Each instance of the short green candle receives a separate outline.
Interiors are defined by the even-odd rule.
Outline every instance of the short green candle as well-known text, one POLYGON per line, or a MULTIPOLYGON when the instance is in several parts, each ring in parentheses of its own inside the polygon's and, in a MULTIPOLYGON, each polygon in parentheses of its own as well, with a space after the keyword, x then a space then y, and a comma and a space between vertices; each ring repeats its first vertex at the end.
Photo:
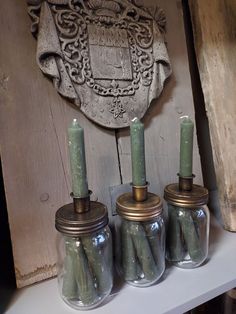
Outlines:
POLYGON ((131 281, 138 280, 138 275, 137 266, 138 262, 136 256, 134 245, 129 230, 130 232, 130 227, 133 223, 134 222, 123 219, 121 226, 121 240, 122 260, 122 264, 124 275, 125 280, 127 281, 131 281))
POLYGON ((153 280, 158 277, 157 276, 158 272, 156 264, 153 256, 152 253, 149 242, 144 229, 141 223, 139 222, 132 221, 130 225, 129 232, 131 236, 137 256, 145 278, 148 280, 153 280))
POLYGON ((191 214, 191 210, 183 208, 182 210, 181 208, 182 214, 182 216, 180 222, 184 238, 190 258, 195 262, 199 262, 204 258, 204 254, 202 249, 201 244, 200 238, 195 225, 194 220, 191 214))
POLYGON ((75 265, 76 253, 74 249, 75 239, 69 237, 65 237, 65 247, 66 255, 64 263, 64 273, 62 291, 63 296, 69 299, 77 298, 78 294, 78 289, 76 280, 75 275, 76 270, 75 269, 75 265))
POLYGON ((184 251, 183 238, 181 230, 180 222, 181 218, 179 218, 179 214, 176 207, 170 204, 168 204, 168 220, 167 237, 166 244, 167 242, 169 258, 172 261, 180 261, 184 259, 184 251))
POLYGON ((192 121, 188 116, 184 117, 181 123, 181 133, 180 138, 181 136, 180 143, 180 166, 179 175, 182 177, 191 177, 192 175, 192 166, 193 146, 193 133, 194 125, 192 121))
POLYGON ((138 118, 134 118, 131 123, 130 129, 131 143, 131 148, 132 170, 132 182, 134 186, 142 186, 146 185, 146 179, 145 158, 145 153, 144 132, 144 125, 140 121, 138 118))
POLYGON ((87 181, 86 162, 85 156, 84 139, 84 132, 76 119, 74 119, 71 126, 68 128, 69 148, 70 160, 72 180, 72 189, 74 197, 79 197, 83 198, 88 196, 88 185, 87 181))
MULTIPOLYGON (((104 255, 103 252, 103 243, 95 242, 95 240, 90 235, 81 237, 81 239, 86 255, 92 271, 96 279, 97 291, 99 295, 107 292, 112 284, 111 268, 106 264, 106 260, 104 255)), ((102 232, 101 235, 102 237, 102 232)))

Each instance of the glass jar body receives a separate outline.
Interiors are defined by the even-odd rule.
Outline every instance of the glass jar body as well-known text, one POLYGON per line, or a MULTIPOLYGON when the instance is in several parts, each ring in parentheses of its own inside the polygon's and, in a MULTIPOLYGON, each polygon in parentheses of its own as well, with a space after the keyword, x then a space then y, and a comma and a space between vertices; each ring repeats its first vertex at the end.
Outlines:
POLYGON ((141 222, 132 221, 122 218, 118 219, 116 225, 116 264, 118 272, 128 284, 139 287, 144 287, 152 285, 160 279, 165 269, 165 229, 163 217, 159 216, 149 221, 141 222))
POLYGON ((205 205, 199 208, 183 208, 168 204, 168 213, 167 236, 166 242, 167 250, 167 260, 176 266, 182 268, 194 268, 200 266, 206 259, 208 255, 209 233, 209 227, 210 217, 208 207, 205 205))
POLYGON ((99 305, 110 293, 113 284, 112 239, 109 227, 107 226, 96 232, 91 234, 72 237, 60 234, 58 242, 58 283, 61 297, 68 305, 76 309, 92 309, 99 305))

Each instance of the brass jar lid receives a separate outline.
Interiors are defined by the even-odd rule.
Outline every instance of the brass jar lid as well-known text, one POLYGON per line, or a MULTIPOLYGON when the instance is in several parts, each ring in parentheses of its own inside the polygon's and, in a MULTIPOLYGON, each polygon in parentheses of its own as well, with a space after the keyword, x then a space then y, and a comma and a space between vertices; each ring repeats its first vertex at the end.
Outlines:
POLYGON ((71 236, 76 236, 88 234, 95 232, 102 228, 108 224, 108 215, 106 206, 101 203, 92 201, 90 203, 90 210, 86 212, 82 213, 77 213, 74 209, 74 203, 68 204, 58 209, 56 213, 55 220, 55 226, 58 231, 66 235, 71 236))
POLYGON ((181 190, 179 188, 179 184, 177 183, 173 183, 175 184, 170 184, 165 187, 164 194, 164 199, 169 203, 175 206, 181 207, 188 208, 200 207, 208 203, 208 190, 205 188, 199 185, 193 184, 192 187, 191 191, 187 191, 181 190))
POLYGON ((139 202, 135 201, 132 193, 125 193, 121 195, 117 198, 116 204, 117 208, 117 213, 122 217, 128 220, 137 221, 145 221, 150 220, 158 216, 162 213, 163 206, 160 197, 155 194, 151 193, 148 192, 148 196, 146 200, 139 202))

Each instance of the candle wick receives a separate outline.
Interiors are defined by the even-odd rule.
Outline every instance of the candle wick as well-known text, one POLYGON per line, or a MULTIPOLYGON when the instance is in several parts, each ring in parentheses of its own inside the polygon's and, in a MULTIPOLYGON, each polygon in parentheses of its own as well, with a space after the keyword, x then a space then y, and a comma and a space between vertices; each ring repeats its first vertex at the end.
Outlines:
POLYGON ((181 116, 180 119, 188 118, 187 119, 190 117, 187 115, 183 115, 185 116, 181 116))

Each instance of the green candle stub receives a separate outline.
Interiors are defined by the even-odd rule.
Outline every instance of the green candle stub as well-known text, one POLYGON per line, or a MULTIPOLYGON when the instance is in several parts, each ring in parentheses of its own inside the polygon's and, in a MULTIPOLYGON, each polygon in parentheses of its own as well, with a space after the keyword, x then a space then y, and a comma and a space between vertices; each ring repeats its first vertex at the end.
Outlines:
POLYGON ((66 255, 64 263, 64 272, 65 272, 63 280, 62 292, 63 296, 69 299, 77 298, 78 294, 78 289, 76 280, 75 275, 76 270, 75 267, 75 258, 77 253, 76 252, 74 248, 75 240, 72 238, 67 237, 65 240, 65 245, 66 255))
POLYGON ((97 293, 94 285, 94 281, 93 277, 89 268, 88 260, 81 242, 80 243, 77 247, 77 254, 75 260, 75 265, 76 272, 75 274, 78 287, 80 300, 85 304, 90 304, 94 303, 97 297, 97 293))
POLYGON ((72 180, 72 189, 74 197, 78 197, 82 198, 88 196, 88 185, 87 181, 86 162, 85 156, 84 137, 84 132, 75 118, 68 130, 69 146, 70 160, 72 180))
POLYGON ((66 248, 66 256, 64 266, 65 270, 65 274, 63 279, 63 283, 62 292, 63 296, 69 299, 78 298, 85 304, 91 304, 95 301, 97 297, 97 293, 94 285, 94 281, 93 276, 90 271, 88 261, 83 247, 81 241, 68 237, 65 242, 66 248))
POLYGON ((200 262, 202 259, 204 254, 202 249, 201 247, 201 243, 193 218, 189 209, 184 209, 183 207, 182 212, 182 216, 180 222, 184 238, 190 258, 195 262, 200 262))
POLYGON ((145 230, 140 222, 132 222, 132 224, 130 224, 130 232, 137 256, 143 272, 144 274, 145 279, 152 281, 156 278, 157 278, 158 272, 153 255, 151 250, 150 245, 146 236, 145 230))
POLYGON ((204 257, 204 252, 199 232, 198 223, 195 219, 191 209, 178 207, 173 206, 169 204, 168 206, 169 212, 168 226, 167 233, 167 239, 168 255, 170 260, 174 262, 180 262, 185 260, 185 255, 188 254, 190 259, 195 263, 199 263, 204 257))
POLYGON ((106 262, 102 247, 103 245, 102 240, 100 244, 95 242, 96 240, 98 243, 98 239, 94 239, 90 236, 82 236, 81 239, 83 246, 93 273, 96 280, 98 294, 101 294, 105 292, 109 291, 109 287, 112 285, 112 281, 111 270, 109 266, 106 262))
MULTIPOLYGON (((157 265, 166 263, 165 262, 165 254, 162 253, 165 252, 165 241, 162 240, 162 237, 165 235, 161 235, 161 231, 160 229, 156 227, 155 229, 154 224, 154 223, 147 222, 143 222, 142 224, 144 228, 148 241, 149 242, 153 257, 156 264, 157 265)), ((157 266, 158 272, 162 270, 161 267, 159 270, 157 266)))
POLYGON ((130 226, 132 225, 132 221, 129 221, 124 219, 121 225, 121 241, 122 247, 121 245, 122 255, 122 264, 125 280, 127 281, 132 280, 130 281, 137 280, 138 278, 137 265, 138 261, 137 260, 133 243, 130 233, 130 226))
POLYGON ((192 165, 193 145, 193 133, 194 125, 192 121, 188 116, 184 117, 181 123, 180 146, 180 166, 179 175, 182 177, 191 177, 192 175, 192 165))
POLYGON ((131 123, 130 129, 131 143, 131 147, 132 169, 132 182, 134 186, 142 186, 146 185, 146 179, 145 158, 145 153, 144 132, 144 125, 140 121, 138 118, 134 118, 131 123))
POLYGON ((169 258, 173 261, 181 261, 184 257, 184 250, 182 240, 182 235, 181 228, 178 216, 178 212, 175 207, 175 206, 169 204, 168 207, 168 219, 167 240, 167 245, 169 249, 169 258))

